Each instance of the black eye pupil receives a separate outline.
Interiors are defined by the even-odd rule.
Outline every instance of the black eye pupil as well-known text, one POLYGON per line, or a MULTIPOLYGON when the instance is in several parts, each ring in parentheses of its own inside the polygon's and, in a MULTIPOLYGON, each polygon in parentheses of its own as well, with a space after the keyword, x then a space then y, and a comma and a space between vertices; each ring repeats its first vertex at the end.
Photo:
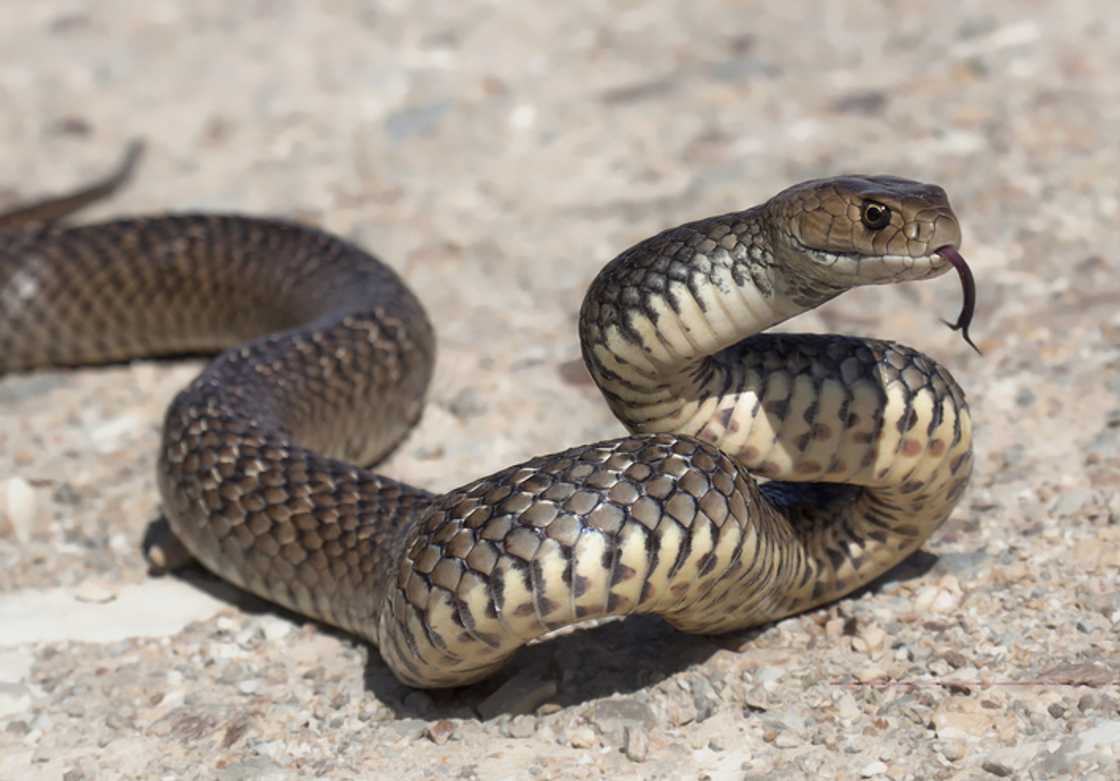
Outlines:
POLYGON ((878 204, 869 204, 865 206, 863 214, 863 221, 867 227, 876 230, 884 227, 890 222, 890 213, 888 208, 878 204))

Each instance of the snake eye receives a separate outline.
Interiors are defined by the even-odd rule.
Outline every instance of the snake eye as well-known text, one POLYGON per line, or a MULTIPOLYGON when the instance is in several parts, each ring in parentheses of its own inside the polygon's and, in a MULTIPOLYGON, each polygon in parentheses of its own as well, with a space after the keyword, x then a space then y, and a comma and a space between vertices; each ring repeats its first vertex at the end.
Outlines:
POLYGON ((881 230, 891 223, 891 212, 888 206, 872 201, 865 201, 862 206, 861 213, 861 219, 863 223, 868 229, 875 230, 881 230))

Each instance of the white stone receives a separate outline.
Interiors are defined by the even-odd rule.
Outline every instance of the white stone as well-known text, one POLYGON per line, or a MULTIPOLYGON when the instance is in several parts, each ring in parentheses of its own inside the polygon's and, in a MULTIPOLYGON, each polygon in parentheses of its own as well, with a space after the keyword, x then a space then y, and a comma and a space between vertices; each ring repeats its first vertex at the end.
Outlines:
POLYGON ((117 598, 117 585, 98 580, 88 580, 78 585, 74 592, 74 597, 80 602, 91 604, 106 604, 117 598))
POLYGON ((258 617, 258 623, 265 639, 271 643, 281 640, 293 632, 294 626, 291 621, 270 615, 258 617))
POLYGON ((25 685, 19 684, 0 684, 0 719, 29 711, 32 703, 30 693, 25 685))
POLYGON ((860 773, 861 777, 866 778, 870 778, 885 773, 889 767, 883 761, 874 761, 861 768, 860 773))
POLYGON ((0 683, 16 684, 25 681, 30 673, 34 660, 34 655, 30 649, 24 648, 13 648, 0 651, 0 683))
POLYGON ((225 603, 181 581, 165 578, 120 588, 112 601, 98 604, 79 601, 80 588, 14 591, 0 596, 0 647, 26 643, 72 641, 108 643, 131 637, 158 637, 176 634, 191 622, 209 619, 227 607, 225 603))
POLYGON ((0 514, 6 517, 11 525, 15 537, 18 542, 26 544, 30 541, 35 527, 39 521, 43 503, 38 496, 40 492, 19 476, 7 479, 0 484, 0 514))
POLYGON ((1110 720, 1101 722, 1082 733, 1079 737, 1081 745, 1085 750, 1095 750, 1107 746, 1120 747, 1120 720, 1110 720))
POLYGON ((754 675, 754 680, 762 684, 775 682, 782 678, 787 671, 783 668, 774 666, 766 666, 758 668, 754 675))

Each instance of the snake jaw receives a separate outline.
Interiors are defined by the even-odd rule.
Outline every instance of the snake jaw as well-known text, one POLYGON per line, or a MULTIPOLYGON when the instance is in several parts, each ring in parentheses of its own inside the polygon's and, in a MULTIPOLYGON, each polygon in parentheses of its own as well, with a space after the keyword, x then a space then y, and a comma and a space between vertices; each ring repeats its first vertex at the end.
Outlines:
POLYGON ((963 295, 962 309, 955 323, 941 320, 954 331, 960 331, 967 344, 979 354, 983 355, 971 338, 969 330, 975 311, 976 295, 975 281, 970 268, 954 244, 945 244, 926 254, 917 256, 888 254, 872 255, 856 252, 833 252, 808 246, 795 236, 790 236, 794 249, 789 266, 811 281, 810 286, 830 286, 833 295, 853 287, 930 279, 944 274, 951 268, 956 270, 960 279, 963 295), (798 255, 803 259, 801 263, 795 262, 798 255))
POLYGON ((924 255, 887 254, 873 255, 856 252, 832 252, 807 246, 794 238, 798 251, 812 260, 809 269, 802 268, 816 278, 844 288, 930 279, 947 272, 952 263, 938 250, 924 255))
POLYGON ((956 270, 960 279, 963 295, 962 308, 955 323, 941 320, 954 331, 959 331, 965 341, 977 354, 983 355, 968 332, 975 313, 976 295, 975 279, 968 264, 953 244, 942 245, 929 254, 916 257, 900 255, 884 255, 874 256, 855 253, 834 253, 808 247, 797 243, 804 254, 812 258, 817 266, 827 270, 828 282, 841 287, 851 287, 873 284, 890 284, 898 282, 923 280, 940 276, 952 268, 956 270))

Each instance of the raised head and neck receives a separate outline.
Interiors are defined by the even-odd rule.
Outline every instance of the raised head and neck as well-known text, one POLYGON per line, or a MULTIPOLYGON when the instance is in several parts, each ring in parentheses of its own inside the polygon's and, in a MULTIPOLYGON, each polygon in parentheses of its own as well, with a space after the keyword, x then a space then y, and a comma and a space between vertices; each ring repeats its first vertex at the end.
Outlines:
POLYGON ((754 475, 775 481, 762 491, 795 520, 797 580, 806 586, 778 610, 791 613, 844 595, 918 547, 946 517, 960 496, 971 470, 971 423, 963 394, 947 371, 916 351, 889 342, 831 335, 768 335, 760 332, 858 286, 930 279, 957 267, 965 284, 966 310, 957 326, 967 329, 972 300, 971 277, 957 251, 961 236, 958 222, 941 187, 885 176, 849 176, 798 183, 757 207, 685 224, 640 242, 607 265, 592 284, 581 311, 580 334, 585 362, 614 412, 632 432, 673 432, 712 442, 754 475))

